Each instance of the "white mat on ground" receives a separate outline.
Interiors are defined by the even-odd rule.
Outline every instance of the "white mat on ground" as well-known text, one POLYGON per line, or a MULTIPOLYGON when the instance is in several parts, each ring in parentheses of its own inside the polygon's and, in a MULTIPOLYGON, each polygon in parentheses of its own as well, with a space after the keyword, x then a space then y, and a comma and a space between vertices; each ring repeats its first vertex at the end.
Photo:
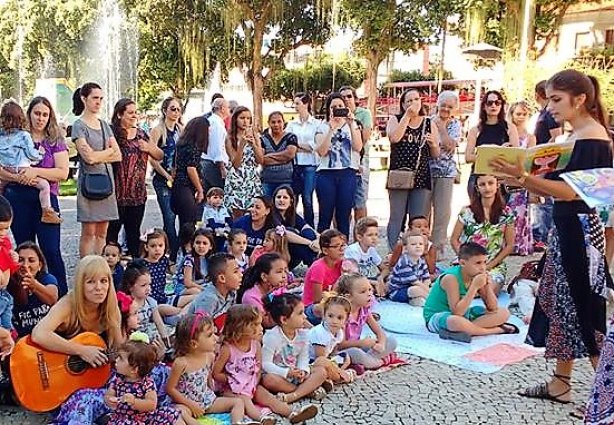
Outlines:
MULTIPOLYGON (((522 321, 513 315, 508 321, 519 327, 521 333, 512 335, 499 335, 474 337, 470 344, 440 339, 438 335, 429 332, 426 328, 422 314, 422 308, 410 306, 406 304, 387 301, 382 301, 374 308, 381 316, 380 323, 385 330, 396 338, 398 343, 398 352, 411 354, 481 373, 493 373, 501 369, 504 365, 474 361, 464 357, 468 354, 499 344, 507 344, 527 350, 533 350, 537 355, 541 351, 524 343, 528 328, 522 321)), ((508 294, 502 294, 499 299, 499 304, 506 307, 509 302, 508 294)), ((481 300, 477 300, 473 304, 481 305, 481 300)))

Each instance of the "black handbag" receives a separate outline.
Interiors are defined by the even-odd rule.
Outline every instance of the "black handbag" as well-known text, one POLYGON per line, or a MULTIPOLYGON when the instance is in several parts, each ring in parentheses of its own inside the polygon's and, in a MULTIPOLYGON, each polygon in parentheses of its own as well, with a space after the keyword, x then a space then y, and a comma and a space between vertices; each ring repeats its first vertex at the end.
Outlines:
MULTIPOLYGON (((108 168, 108 164, 105 163, 105 173, 95 172, 83 172, 83 176, 81 182, 81 192, 84 197, 90 200, 104 200, 113 194, 113 183, 108 168)), ((103 141, 103 145, 106 141, 106 138, 104 130, 104 124, 100 120, 103 141)))

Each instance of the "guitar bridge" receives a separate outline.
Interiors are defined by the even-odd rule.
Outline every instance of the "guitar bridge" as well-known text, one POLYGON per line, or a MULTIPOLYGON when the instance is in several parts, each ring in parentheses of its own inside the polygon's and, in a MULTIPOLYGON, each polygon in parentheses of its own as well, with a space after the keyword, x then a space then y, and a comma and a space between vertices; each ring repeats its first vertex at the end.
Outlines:
POLYGON ((47 364, 44 358, 44 353, 38 350, 37 355, 37 360, 40 378, 43 389, 49 389, 49 373, 47 364))

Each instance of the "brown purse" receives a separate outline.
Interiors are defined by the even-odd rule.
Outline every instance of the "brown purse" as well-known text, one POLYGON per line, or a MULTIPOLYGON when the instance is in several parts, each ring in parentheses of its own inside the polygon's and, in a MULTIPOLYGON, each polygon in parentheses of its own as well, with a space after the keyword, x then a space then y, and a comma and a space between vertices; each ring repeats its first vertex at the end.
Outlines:
POLYGON ((414 188, 417 170, 419 167, 422 154, 422 150, 427 141, 424 140, 426 125, 426 120, 429 118, 424 118, 424 121, 422 129, 422 138, 421 136, 422 143, 420 144, 416 163, 414 170, 405 167, 388 171, 386 186, 387 189, 398 190, 409 190, 414 188))

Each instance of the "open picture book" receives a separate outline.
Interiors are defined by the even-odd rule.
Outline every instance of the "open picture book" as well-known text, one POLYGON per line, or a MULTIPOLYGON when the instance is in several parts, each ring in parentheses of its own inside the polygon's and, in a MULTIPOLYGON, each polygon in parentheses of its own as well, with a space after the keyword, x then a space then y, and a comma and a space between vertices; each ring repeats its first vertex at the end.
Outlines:
POLYGON ((614 168, 595 168, 597 169, 581 170, 561 174, 562 179, 584 200, 589 207, 593 208, 597 206, 601 206, 614 205, 614 168))
POLYGON ((524 168, 532 175, 542 175, 554 171, 562 169, 569 163, 575 142, 564 142, 544 144, 529 148, 513 147, 506 147, 494 145, 484 145, 477 147, 477 157, 475 163, 475 174, 486 174, 498 176, 504 176, 504 174, 496 171, 490 166, 490 162, 498 157, 501 157, 511 163, 516 163, 520 161, 524 163, 524 168))

